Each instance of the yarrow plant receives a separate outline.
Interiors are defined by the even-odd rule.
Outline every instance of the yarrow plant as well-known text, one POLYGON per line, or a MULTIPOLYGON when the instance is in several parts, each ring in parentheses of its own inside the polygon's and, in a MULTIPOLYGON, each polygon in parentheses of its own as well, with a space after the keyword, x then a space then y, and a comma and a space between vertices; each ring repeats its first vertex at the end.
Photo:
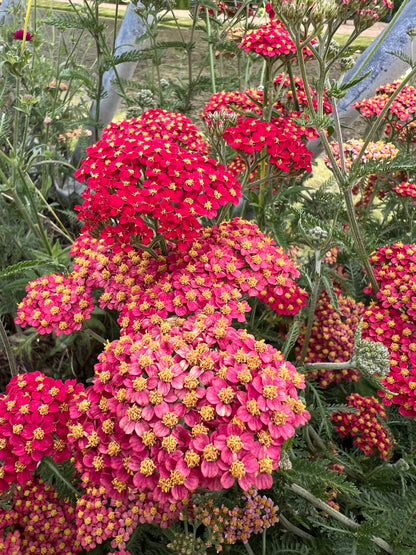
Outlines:
MULTIPOLYGON (((84 141, 92 140, 75 173, 82 199, 75 202, 80 226, 68 233, 61 220, 72 222, 74 214, 54 204, 24 221, 48 252, 14 238, 12 244, 34 258, 1 271, 0 313, 7 292, 22 288, 14 317, 0 319, 0 336, 13 376, 0 395, 0 551, 13 554, 46 553, 110 555, 239 553, 243 548, 248 554, 406 552, 415 548, 414 423, 416 419, 416 273, 416 210, 414 206, 414 103, 410 72, 401 82, 385 85, 370 99, 354 105, 369 125, 365 135, 343 125, 337 102, 355 82, 345 84, 338 74, 341 60, 360 31, 384 16, 391 2, 286 0, 265 5, 265 18, 253 20, 254 6, 206 2, 192 13, 191 28, 173 41, 160 40, 157 25, 171 9, 171 3, 132 4, 145 23, 149 49, 116 55, 116 81, 129 110, 126 118, 99 129, 101 92, 95 92, 97 122, 89 129, 59 117, 60 101, 72 95, 73 79, 91 79, 71 58, 63 74, 46 77, 32 94, 26 95, 28 61, 41 41, 39 27, 29 48, 24 49, 26 29, 4 42, 6 97, 0 96, 6 123, 20 132, 11 140, 0 132, 0 176, 7 189, 2 189, 0 208, 6 217, 12 199, 23 215, 25 204, 40 206, 51 183, 61 186, 60 157, 44 158, 45 146, 74 164, 84 141), (164 54, 185 47, 188 85, 161 71, 164 54), (152 74, 135 87, 117 71, 138 58, 151 60, 152 74), (196 32, 206 33, 208 72, 192 67, 199 48, 196 32), (332 42, 343 21, 355 16, 346 45, 332 42), (186 114, 200 91, 205 107, 199 106, 201 129, 186 114), (58 109, 42 112, 42 136, 30 127, 45 101, 58 109), (332 179, 324 183, 314 157, 320 151, 332 179)), ((100 71, 110 63, 97 27, 89 28, 91 5, 76 8, 78 25, 86 25, 96 41, 100 71)), ((55 14, 49 21, 62 26, 64 20, 55 14)))

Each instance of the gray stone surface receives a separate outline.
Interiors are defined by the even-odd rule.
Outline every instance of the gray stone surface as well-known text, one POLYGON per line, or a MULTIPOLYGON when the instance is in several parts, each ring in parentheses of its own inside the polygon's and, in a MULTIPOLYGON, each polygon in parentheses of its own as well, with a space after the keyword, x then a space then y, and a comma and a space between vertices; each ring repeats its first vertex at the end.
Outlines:
MULTIPOLYGON (((341 119, 348 124, 352 123, 360 114, 351 106, 360 99, 372 97, 378 87, 398 79, 409 69, 409 65, 388 52, 395 51, 403 51, 407 56, 411 56, 411 39, 406 31, 416 28, 416 0, 410 0, 395 23, 376 50, 370 60, 363 68, 360 74, 364 74, 371 69, 370 75, 349 90, 345 97, 339 102, 338 107, 341 119)), ((353 68, 346 73, 344 82, 350 81, 357 69, 366 58, 376 47, 376 40, 361 54, 353 68)), ((416 39, 414 45, 416 55, 416 39)))

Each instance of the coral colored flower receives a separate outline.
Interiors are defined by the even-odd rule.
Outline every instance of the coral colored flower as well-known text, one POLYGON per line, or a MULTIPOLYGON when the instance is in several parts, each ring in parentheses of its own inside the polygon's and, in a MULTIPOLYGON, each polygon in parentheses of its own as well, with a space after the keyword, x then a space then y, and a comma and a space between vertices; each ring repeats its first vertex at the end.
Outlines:
POLYGON ((68 404, 71 399, 76 399, 83 389, 82 384, 76 384, 74 380, 64 382, 47 377, 38 372, 14 376, 6 388, 6 394, 0 397, 0 458, 5 462, 0 467, 0 491, 6 489, 11 482, 22 484, 29 480, 41 459, 46 456, 50 456, 58 463, 70 457, 71 453, 67 443, 67 430, 66 426, 69 416, 68 404))
POLYGON ((294 434, 296 427, 306 422, 310 416, 297 396, 297 390, 304 387, 303 377, 272 347, 256 340, 244 330, 236 330, 230 326, 230 319, 217 313, 170 322, 161 320, 158 325, 147 320, 141 333, 124 337, 108 345, 96 365, 94 382, 82 396, 70 403, 69 441, 74 450, 75 464, 84 480, 90 480, 105 487, 110 496, 126 499, 126 495, 153 492, 153 498, 163 503, 186 499, 199 487, 215 490, 231 486, 236 480, 244 490, 250 485, 272 486, 271 472, 277 468, 282 442, 294 434), (251 411, 246 420, 240 411, 247 405, 251 411), (135 397, 134 392, 147 390, 148 396, 135 397), (170 388, 165 395, 161 393, 167 382, 170 388), (258 408, 254 415, 252 407, 255 402, 258 408), (265 439, 270 425, 273 432, 265 439), (250 422, 253 414, 255 426, 250 422), (284 420, 277 413, 286 415, 284 420))
MULTIPOLYGON (((384 117, 386 124, 385 131, 392 139, 397 138, 401 141, 409 142, 415 142, 416 104, 416 89, 411 86, 404 86, 389 108, 387 113, 384 117)), ((364 99, 353 105, 360 113, 364 117, 372 121, 377 118, 389 100, 392 94, 396 91, 400 84, 399 80, 378 88, 374 97, 368 99, 364 99)))
MULTIPOLYGON (((361 162, 364 164, 370 161, 380 161, 393 159, 398 153, 398 149, 391 143, 386 143, 382 141, 369 143, 361 157, 361 162)), ((343 144, 345 162, 345 166, 347 171, 349 170, 359 154, 364 143, 362 139, 352 139, 343 144)), ((338 143, 331 143, 331 149, 336 159, 338 167, 341 167, 341 163, 338 143)), ((324 160, 327 166, 331 169, 331 165, 328 156, 324 156, 324 160)))
MULTIPOLYGON (((21 29, 16 31, 13 33, 13 38, 16 40, 23 40, 24 36, 24 31, 25 30, 21 29)), ((25 40, 27 41, 31 41, 34 35, 29 32, 26 32, 26 35, 25 40)))
POLYGON ((342 438, 350 434, 354 438, 352 442, 356 445, 368 456, 378 451, 381 458, 387 460, 391 454, 391 440, 389 431, 383 423, 386 419, 386 413, 384 407, 373 397, 363 397, 356 392, 347 397, 348 406, 357 409, 357 412, 342 412, 333 414, 333 419, 337 424, 336 429, 342 438))

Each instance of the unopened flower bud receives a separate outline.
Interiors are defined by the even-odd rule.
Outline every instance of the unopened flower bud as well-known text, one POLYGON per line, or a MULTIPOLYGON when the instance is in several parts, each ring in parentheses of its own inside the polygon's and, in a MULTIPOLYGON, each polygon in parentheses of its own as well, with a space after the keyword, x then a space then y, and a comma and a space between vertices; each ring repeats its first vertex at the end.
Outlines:
POLYGON ((282 451, 280 456, 279 467, 282 470, 291 470, 292 468, 292 464, 290 460, 289 456, 286 451, 282 451))

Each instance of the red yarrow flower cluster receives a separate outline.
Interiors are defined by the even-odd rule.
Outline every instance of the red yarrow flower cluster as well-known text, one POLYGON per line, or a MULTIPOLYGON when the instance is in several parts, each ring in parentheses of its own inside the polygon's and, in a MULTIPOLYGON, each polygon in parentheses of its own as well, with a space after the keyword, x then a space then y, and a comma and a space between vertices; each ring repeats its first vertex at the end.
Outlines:
POLYGON ((13 489, 13 493, 10 497, 11 507, 7 509, 0 507, 0 552, 5 555, 26 555, 47 553, 53 555, 75 555, 82 550, 80 543, 76 537, 75 510, 71 503, 58 497, 57 493, 53 487, 46 484, 35 475, 31 480, 13 489))
POLYGON ((264 149, 269 156, 268 162, 281 171, 293 175, 312 170, 311 163, 312 154, 306 147, 301 135, 302 130, 287 118, 279 117, 270 122, 263 121, 252 118, 240 118, 237 126, 227 128, 224 133, 224 140, 235 149, 246 154, 261 153, 264 149))
POLYGON ((113 123, 104 131, 101 139, 87 150, 88 155, 75 175, 81 183, 86 181, 88 187, 83 193, 84 205, 76 207, 79 212, 79 217, 84 223, 83 231, 98 232, 110 246, 121 249, 131 248, 136 243, 147 245, 158 235, 163 235, 166 240, 178 242, 182 247, 196 237, 201 226, 199 216, 214 217, 220 207, 228 203, 238 204, 238 199, 241 195, 241 186, 221 164, 197 151, 191 151, 180 146, 178 138, 164 139, 142 133, 140 120, 128 120, 118 123, 113 123))
POLYGON ((151 324, 143 335, 126 336, 108 345, 96 365, 93 385, 86 390, 85 397, 74 401, 70 407, 71 420, 69 439, 75 454, 75 464, 84 479, 105 487, 109 496, 125 498, 130 494, 152 491, 154 500, 161 503, 183 501, 199 488, 214 490, 227 489, 237 482, 242 489, 272 487, 272 471, 278 467, 281 447, 285 440, 294 435, 296 427, 305 423, 310 416, 297 395, 297 389, 305 387, 303 378, 290 363, 284 361, 281 353, 242 330, 232 329, 229 319, 220 314, 202 315, 185 320, 162 321, 158 327, 151 324))
MULTIPOLYGON (((315 318, 305 360, 306 363, 333 362, 345 362, 349 361, 353 353, 355 333, 365 308, 363 304, 343 295, 337 287, 334 291, 338 301, 338 306, 336 310, 327 292, 324 290, 319 299, 315 313, 315 318)), ((343 380, 352 381, 358 381, 360 377, 359 372, 353 369, 331 370, 318 369, 308 372, 308 376, 319 380, 321 387, 325 388, 332 383, 338 383, 343 380)), ((299 357, 306 328, 304 327, 300 333, 296 350, 299 357)))
POLYGON ((341 412, 333 414, 333 421, 337 424, 336 430, 340 435, 343 438, 349 435, 353 438, 353 444, 357 446, 368 456, 378 452, 381 459, 387 460, 391 456, 392 452, 391 437, 386 425, 386 413, 384 407, 378 402, 376 398, 368 396, 364 397, 357 393, 353 393, 346 398, 348 402, 347 406, 358 410, 355 412, 341 412))
POLYGON ((61 462, 71 457, 71 452, 67 442, 67 424, 69 416, 68 404, 71 399, 78 396, 83 389, 83 384, 76 384, 75 380, 68 380, 64 382, 47 377, 39 372, 22 375, 18 375, 12 378, 6 389, 6 393, 0 397, 0 458, 3 462, 0 466, 0 492, 8 489, 11 483, 25 484, 31 478, 31 474, 36 468, 40 460, 46 456, 52 457, 55 462, 61 462))
MULTIPOLYGON (((239 47, 243 49, 247 52, 253 51, 267 59, 289 61, 293 60, 296 54, 296 46, 289 33, 282 22, 278 19, 274 19, 274 14, 273 9, 268 9, 270 21, 260 26, 256 29, 248 31, 244 37, 239 47)), ((304 57, 311 57, 313 52, 307 47, 303 47, 303 53, 304 57)))
MULTIPOLYGON (((261 115, 262 113, 263 95, 263 91, 259 89, 248 89, 244 91, 231 91, 227 92, 223 91, 214 93, 204 107, 204 109, 200 117, 205 121, 208 115, 223 110, 234 114, 236 110, 261 115)), ((278 101, 274 104, 274 108, 279 111, 284 110, 284 105, 278 101)))
MULTIPOLYGON (((402 182, 394 187, 393 190, 398 194, 405 197, 409 197, 416 198, 416 184, 412 183, 408 181, 402 181, 402 182)), ((416 204, 416 201, 413 203, 416 204)))
POLYGON ((233 508, 229 508, 224 505, 220 507, 215 506, 212 500, 200 505, 194 505, 193 509, 194 521, 202 524, 212 532, 210 541, 216 549, 217 553, 223 550, 223 545, 231 545, 241 541, 245 544, 249 541, 251 535, 261 533, 269 528, 278 522, 278 508, 271 499, 264 496, 260 496, 257 490, 252 489, 243 494, 240 505, 233 508))

